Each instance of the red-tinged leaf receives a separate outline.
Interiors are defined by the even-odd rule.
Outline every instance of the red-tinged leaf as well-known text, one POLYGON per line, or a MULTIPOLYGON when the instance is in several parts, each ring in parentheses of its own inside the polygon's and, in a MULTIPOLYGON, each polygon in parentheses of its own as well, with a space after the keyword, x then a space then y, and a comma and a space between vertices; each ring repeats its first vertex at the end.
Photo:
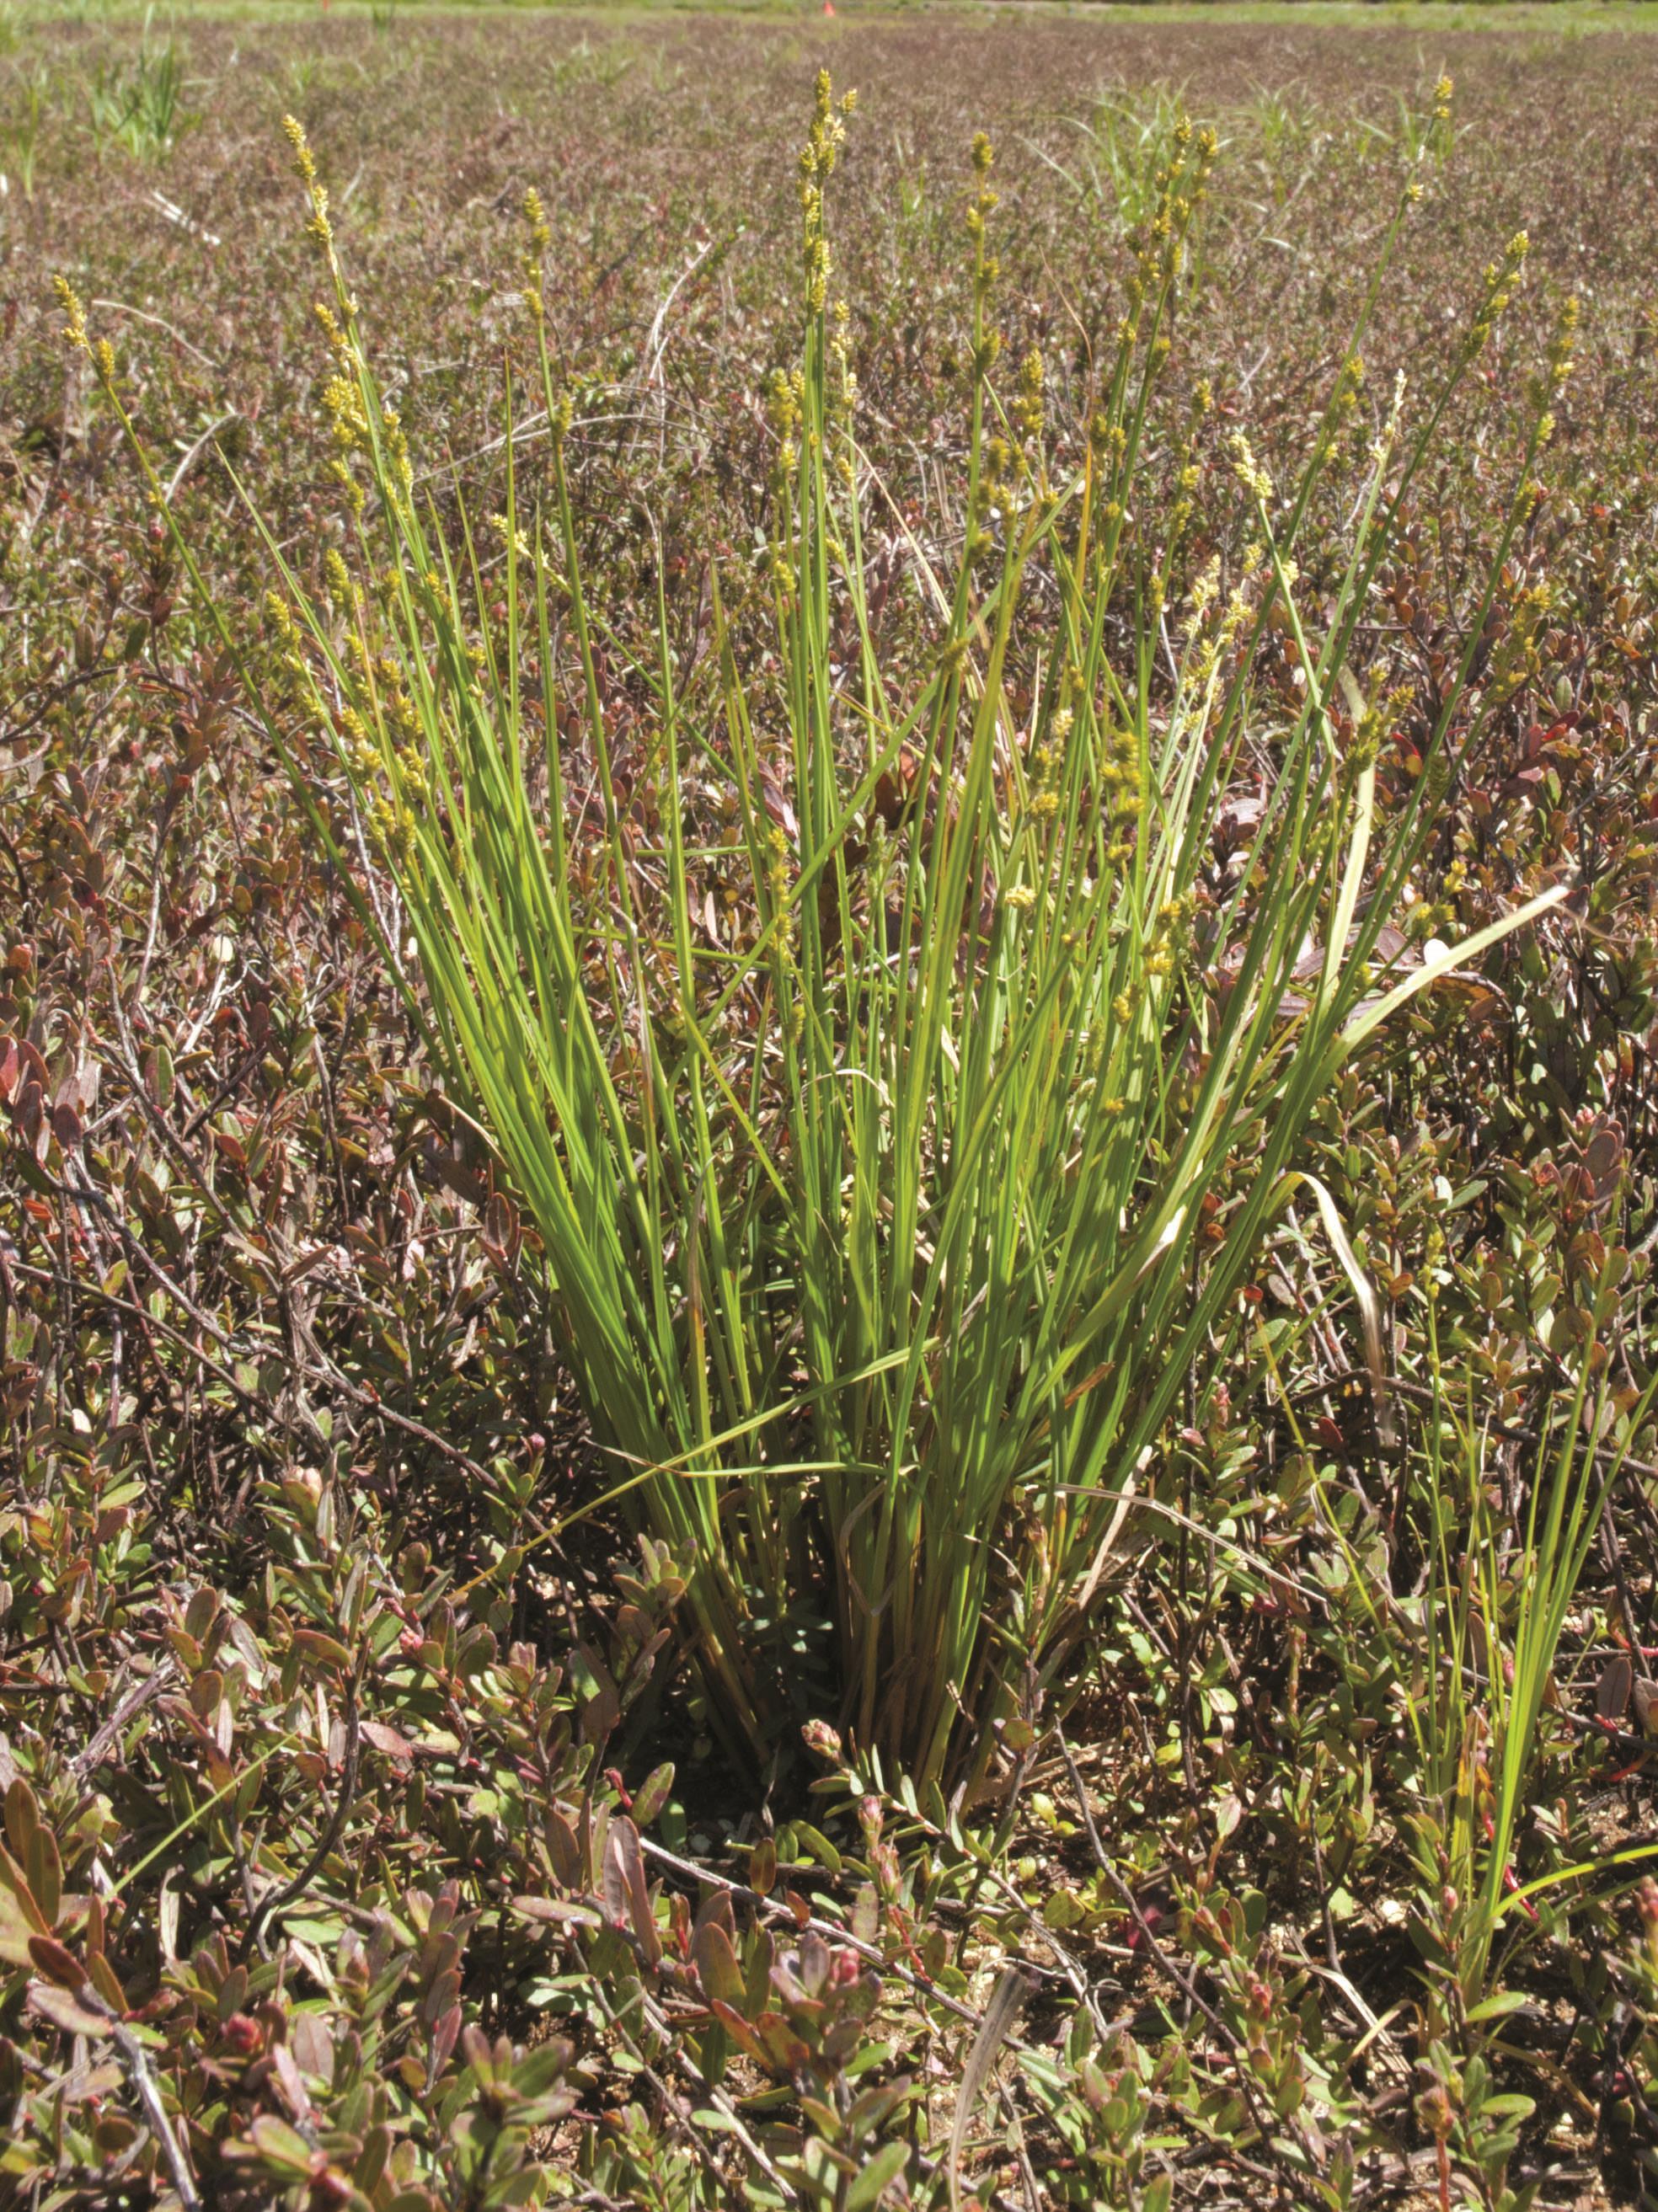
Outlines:
MULTIPOLYGON (((448 2009, 453 2007, 456 2012, 456 2033, 459 2031, 459 2000, 461 1976, 451 1966, 446 1966, 437 1972, 420 2006, 420 2016, 435 2033, 448 2009)), ((452 1945, 451 1954, 454 1956, 454 1948, 452 1945)))
POLYGON ((1620 1174, 1626 1150, 1622 1131, 1616 1123, 1599 1123, 1582 1148, 1582 1165, 1594 1186, 1597 1197, 1615 1184, 1620 1174))
POLYGON ((696 1929, 692 1942, 692 1952, 704 1993, 711 2003, 740 2009, 746 2002, 745 1982, 732 1942, 722 1926, 710 1920, 696 1929))
POLYGON ((697 1912, 695 1924, 697 1929, 711 1923, 720 1927, 734 1948, 736 1938, 736 1924, 730 1893, 723 1890, 714 1890, 708 1896, 697 1912))
POLYGON ((93 1952, 88 1957, 88 1975, 97 1992, 116 2014, 124 2016, 129 2008, 125 1990, 105 1955, 100 1952, 93 1952))
POLYGON ((614 1817, 606 1840, 604 1863, 605 1906, 617 1923, 630 1923, 635 1937, 649 1964, 654 1966, 661 1958, 661 1943, 654 1917, 637 1828, 626 1814, 614 1817))
POLYGON ((518 1212, 511 1200, 502 1192, 492 1193, 485 1210, 481 1237, 486 1251, 498 1264, 509 1266, 515 1261, 521 1245, 522 1233, 518 1212))
POLYGON ((101 1071, 98 1061, 82 1057, 59 1085, 55 1103, 71 1107, 79 1116, 85 1117, 95 1105, 100 1088, 101 1071))
POLYGON ((792 842, 799 842, 799 823, 791 799, 781 784, 772 775, 762 772, 760 787, 762 801, 768 814, 792 842))
POLYGON ((833 1966, 833 1955, 823 1938, 814 1931, 808 1930, 802 1939, 797 1956, 799 1978, 803 1987, 813 1996, 820 1996, 826 1986, 833 1966))
MULTIPOLYGON (((107 2061, 77 2069, 70 2081, 64 2083, 62 2093, 66 2105, 88 2104, 118 2095, 124 2088, 124 2076, 118 2065, 107 2061)), ((135 2142, 139 2131, 137 2124, 125 2115, 106 2107, 94 2123, 94 2140, 101 2156, 108 2160, 118 2157, 135 2142)))
POLYGON ((258 2154, 269 2165, 303 2178, 310 2175, 315 2154, 296 2130, 276 2115, 263 2114, 253 2120, 249 2130, 249 2139, 258 2154))
POLYGON ((1596 1713, 1602 1721, 1612 1723, 1621 1720, 1628 1707, 1633 1686, 1633 1670, 1631 1662, 1626 1654, 1619 1652, 1613 1655, 1601 1674, 1596 1692, 1596 1713))
POLYGON ((26 1915, 15 1893, 7 1889, 0 1889, 0 1960, 11 1966, 27 1967, 30 1964, 28 1945, 31 1936, 39 1932, 31 1918, 26 1915))
POLYGON ((459 2035, 463 2016, 459 2004, 456 2002, 440 2017, 433 2035, 431 2048, 431 2070, 434 2077, 441 2073, 459 2035))
POLYGON ((582 1870, 580 1849, 574 1829, 562 1811, 550 1806, 544 1815, 544 1830, 555 1873, 560 1881, 568 1887, 576 1887, 582 1870))
POLYGON ((689 1900, 681 1891, 673 1891, 668 1895, 669 1927, 668 1947, 676 1959, 683 1961, 690 1957, 691 1915, 689 1900))
POLYGON ((218 1668, 207 1666, 197 1675, 189 1686, 188 1703, 198 1718, 208 1719, 215 1713, 223 1695, 223 1675, 218 1668))
POLYGON ((780 2014, 769 2011, 762 2013, 754 2025, 770 2067, 780 2075, 791 2076, 806 2066, 811 2056, 808 2046, 780 2014))
POLYGON ((602 1885, 605 1917, 611 1925, 620 1928, 626 1925, 629 1917, 629 1899, 625 1870, 617 1856, 610 1850, 608 1838, 603 1861, 603 1879, 602 1885))
POLYGON ((1635 1680, 1632 1687, 1632 1696, 1637 1719, 1643 1734, 1658 1736, 1658 1683, 1649 1678, 1640 1677, 1635 1680))
POLYGON ((768 2067, 770 2063, 768 2053, 755 2030, 743 2014, 728 2003, 715 1999, 711 2007, 715 2017, 731 2037, 750 2058, 762 2067, 768 2067))
POLYGON ((653 1822, 666 1803, 675 1778, 675 1769, 672 1762, 664 1762, 653 1770, 635 1796, 632 1808, 633 1818, 641 1831, 653 1822))
MULTIPOLYGON (((292 2060, 292 2083, 298 2085, 295 2110, 299 2117, 304 2117, 311 2111, 309 2094, 303 2086, 306 2075, 325 2082, 331 2079, 334 2057, 334 2045, 328 2020, 316 2014, 301 2011, 291 2018, 289 2042, 276 2044, 273 2056, 288 2051, 292 2060)), ((290 2088, 288 2069, 279 2063, 276 2070, 290 2088)))
POLYGON ((286 2043, 277 2043, 270 2053, 275 2075, 284 2099, 295 2119, 308 2120, 312 2116, 313 2108, 295 2054, 286 2043))
POLYGON ((101 2014, 82 2003, 70 1990, 46 1982, 33 1982, 28 1986, 27 2001, 30 2009, 65 2033, 79 2036, 107 2038, 113 2024, 101 2014))
POLYGON ((343 1670, 349 1670, 351 1665, 350 1654, 337 1640, 319 1631, 301 1627, 294 1632, 294 1645, 306 1656, 343 1670))
POLYGON ((31 1079, 25 1081, 19 1090, 14 1109, 14 1119, 23 1143, 39 1164, 43 1164, 49 1147, 51 1133, 46 1114, 43 1089, 39 1082, 31 1079))
POLYGON ((776 1884, 777 1858, 774 1839, 770 1837, 762 1837, 751 1850, 748 1885, 761 1897, 768 1896, 776 1884))
POLYGON ((214 1145, 222 1158, 240 1174, 246 1174, 247 1158, 245 1148, 239 1137, 228 1130, 216 1127, 211 1133, 214 1145))
POLYGON ((20 1775, 15 1778, 6 1791, 4 1802, 4 1822, 9 1850, 19 1865, 27 1864, 31 1842, 39 1826, 38 1805, 32 1790, 26 1779, 20 1775))
POLYGON ((373 1747, 399 1762, 411 1761, 415 1755, 415 1747, 395 1729, 384 1723, 364 1721, 361 1724, 361 1735, 373 1747))
POLYGON ((594 1928, 604 1925, 603 1917, 594 1907, 573 1901, 527 1895, 515 1897, 512 1901, 512 1909, 519 1917, 534 1923, 594 1928))
POLYGON ((850 1931, 857 1940, 867 1945, 873 1945, 878 1936, 880 1918, 878 1896, 872 1884, 862 1885, 854 1898, 850 1931))
POLYGON ((50 1935, 37 1934, 31 1936, 28 1942, 29 1956, 38 1971, 50 1980, 64 1988, 78 1989, 86 1978, 82 1967, 68 1949, 50 1935))

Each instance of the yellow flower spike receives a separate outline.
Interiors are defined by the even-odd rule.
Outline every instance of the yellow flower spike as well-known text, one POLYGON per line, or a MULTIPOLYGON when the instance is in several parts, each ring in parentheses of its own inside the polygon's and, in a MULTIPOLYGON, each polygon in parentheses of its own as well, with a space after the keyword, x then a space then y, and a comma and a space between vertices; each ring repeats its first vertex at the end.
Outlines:
POLYGON ((295 619, 289 604, 274 591, 268 591, 264 597, 264 608, 267 623, 284 643, 295 645, 300 638, 295 619))
POLYGON ((58 273, 52 280, 54 292, 66 316, 63 335, 66 342, 77 350, 90 353, 91 348, 85 319, 84 307, 78 295, 66 277, 58 273))
POLYGON ((328 194, 325 187, 319 184, 312 187, 313 212, 305 227, 307 232, 326 251, 331 250, 333 235, 328 215, 328 194))
POLYGON ((293 151, 295 171, 307 185, 314 185, 317 171, 304 128, 291 113, 282 116, 282 127, 293 151))

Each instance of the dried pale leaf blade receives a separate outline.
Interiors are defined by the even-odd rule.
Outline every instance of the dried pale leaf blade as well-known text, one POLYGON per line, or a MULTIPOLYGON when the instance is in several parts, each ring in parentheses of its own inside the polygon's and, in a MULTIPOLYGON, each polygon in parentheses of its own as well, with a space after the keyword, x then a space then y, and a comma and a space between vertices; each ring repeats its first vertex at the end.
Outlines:
POLYGON ((1034 1981, 1028 1970, 1019 1964, 1010 1964, 999 1976, 965 2064, 957 2093, 947 2156, 947 2170, 952 2212, 958 2212, 960 2199, 959 2160, 973 2112, 989 2079, 999 2050, 1011 2033, 1030 1995, 1034 1981))

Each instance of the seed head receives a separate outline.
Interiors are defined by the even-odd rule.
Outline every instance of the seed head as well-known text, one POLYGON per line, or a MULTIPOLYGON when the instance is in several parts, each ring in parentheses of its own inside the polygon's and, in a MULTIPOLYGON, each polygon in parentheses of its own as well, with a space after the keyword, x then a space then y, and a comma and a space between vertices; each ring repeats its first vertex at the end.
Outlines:
POLYGON ((315 164, 303 126, 292 114, 284 114, 282 127, 293 151, 295 172, 308 187, 314 185, 317 174, 315 164))
POLYGON ((54 291, 66 318, 63 335, 66 342, 76 350, 90 353, 90 345, 82 303, 67 278, 58 273, 52 279, 54 291))
POLYGON ((1246 436, 1240 431, 1233 434, 1230 442, 1234 471, 1239 482, 1258 500, 1264 503, 1272 500, 1273 487, 1269 472, 1257 462, 1246 436))
POLYGON ((264 598, 264 607, 267 623, 285 645, 296 646, 299 641, 299 631, 293 611, 287 600, 273 591, 268 591, 264 598))

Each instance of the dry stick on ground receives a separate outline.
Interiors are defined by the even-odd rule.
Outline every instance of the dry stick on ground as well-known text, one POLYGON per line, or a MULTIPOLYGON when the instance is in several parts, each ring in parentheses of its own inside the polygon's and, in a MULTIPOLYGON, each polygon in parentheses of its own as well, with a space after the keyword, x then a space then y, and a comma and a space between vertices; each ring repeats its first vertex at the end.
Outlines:
POLYGON ((211 441, 232 423, 242 419, 238 410, 230 409, 209 426, 188 449, 174 471, 166 488, 163 499, 170 504, 188 472, 211 441))
MULTIPOLYGON (((111 989, 111 1003, 119 1037, 121 1066, 134 1097, 176 1164, 214 1207, 240 1252, 269 1276, 270 1256, 249 1243, 207 1185, 179 1133, 157 1106, 143 1079, 132 1033, 118 991, 111 989)), ((317 1364, 314 1371, 303 1362, 295 1363, 301 1379, 321 1379, 361 1410, 422 1442, 487 1487, 491 1478, 478 1462, 426 1425, 387 1407, 378 1395, 352 1384, 324 1354, 308 1328, 302 1330, 304 1349, 317 1364)), ((134 1250, 198 1325, 208 1329, 237 1358, 248 1357, 226 1331, 195 1309, 88 1184, 93 1200, 113 1221, 125 1243, 134 1250)), ((280 1297, 296 1265, 293 1255, 278 1243, 279 1280, 272 1286, 280 1297)))
MULTIPOLYGON (((322 1352, 307 1329, 304 1335, 310 1359, 295 1364, 301 1378, 324 1382, 357 1408, 428 1445, 478 1481, 488 1484, 491 1478, 481 1464, 422 1423, 388 1407, 379 1395, 350 1382, 322 1352)), ((137 1258, 198 1328, 209 1333, 234 1357, 246 1359, 255 1355, 197 1305, 125 1225, 101 1193, 90 1184, 52 1182, 53 1188, 79 1206, 94 1209, 112 1224, 130 1255, 137 1258)), ((244 1390, 222 1368, 176 1331, 169 1330, 202 1364, 228 1385, 243 1402, 269 1417, 273 1410, 269 1402, 244 1390)), ((155 1326, 155 1317, 78 1279, 76 1286, 121 1311, 136 1312, 155 1326)), ((257 1356, 270 1356, 270 1345, 259 1346, 257 1356)), ((45 1271, 21 1268, 21 1272, 39 1276, 45 1271)), ((291 1430, 299 1425, 289 1421, 281 1424, 291 1430)))
MULTIPOLYGON (((1299 2187, 1305 2180, 1304 2172, 1281 2153, 1272 2134, 1268 2116, 1261 2108, 1258 2089, 1249 2075, 1246 2047, 1219 2012, 1204 1998, 1192 1978, 1184 1972, 1160 1944, 1136 1897, 1112 1863, 1101 1842, 1083 1779, 1062 1730, 1056 1726, 1056 1735, 1099 1871, 1132 1917, 1154 1964, 1210 2025, 1232 2059, 1241 2092, 1264 2147, 1299 2187)), ((1309 2147, 1303 2141, 1303 2148, 1315 2168, 1309 2147)))
POLYGON ((203 366, 216 374, 221 372, 221 364, 212 360, 173 325, 157 315, 123 302, 109 299, 95 298, 89 302, 94 308, 123 314, 161 330, 203 366))
POLYGON ((668 341, 666 319, 677 295, 723 243, 713 239, 707 243, 674 283, 659 307, 646 343, 650 362, 642 380, 643 390, 656 392, 656 410, 659 434, 659 462, 662 459, 665 446, 666 396, 662 380, 662 364, 668 341))
MULTIPOLYGON (((719 2186, 725 2180, 691 2115, 665 2080, 651 2067, 605 1992, 602 1978, 594 1975, 579 1939, 572 1944, 595 1997, 611 2027, 628 2049, 663 2106, 678 2124, 696 2157, 719 2186)), ((798 2194, 745 2127, 736 2110, 666 2032, 667 2022, 641 1990, 641 2002, 655 2031, 664 2034, 676 2064, 720 2110, 743 2148, 789 2204, 799 2202, 798 2194)))
MULTIPOLYGON (((1583 1456, 1602 1465, 1616 1463, 1623 1471, 1658 1480, 1658 1464, 1635 1459, 1593 1441, 1583 1447, 1583 1456)), ((1542 1431, 1530 1428, 1519 1428, 1493 1420, 1487 1425, 1487 1432, 1497 1440, 1535 1447, 1544 1441, 1542 1431)), ((1388 1388, 1394 1395, 1431 1407, 1437 1401, 1431 1388, 1395 1376, 1389 1378, 1388 1388)), ((1369 1370, 1348 1368, 1325 1376, 1309 1395, 1321 1395, 1354 1381, 1369 1381, 1369 1370)))
MULTIPOLYGON (((865 1942, 839 1924, 809 1915, 803 1927, 850 1950, 963 2021, 981 2029, 986 2016, 940 1989, 928 1978, 887 1959, 878 1947, 865 1942)), ((798 1933, 803 1926, 787 1907, 737 1881, 671 1852, 641 1836, 639 1842, 643 1855, 683 1876, 720 1889, 798 1933)), ((1108 2022, 1099 2019, 1097 2009, 1090 2002, 1102 2040, 1133 2026, 1132 2014, 1108 2022)), ((1029 2048, 1011 2033, 1003 2038, 1008 2048, 1023 2053, 1029 2048)))
POLYGON ((361 1688, 368 1658, 368 1645, 364 1642, 346 1691, 346 1741, 341 1777, 334 1807, 325 1830, 301 1871, 279 1890, 266 1895, 255 1908, 240 1949, 245 1958, 258 1940, 264 1923, 304 1894, 336 1847, 355 1798, 361 1745, 361 1688))
POLYGON ((142 2045, 135 2034, 88 1979, 75 1991, 75 2001, 82 2009, 105 2021, 170 2174, 185 2212, 199 2212, 201 2202, 182 2150, 174 2133, 142 2045))
MULTIPOLYGON (((50 683, 25 684, 18 696, 27 696, 30 690, 45 701, 35 711, 17 722, 0 729, 0 744, 15 745, 34 728, 43 724, 68 696, 88 685, 126 674, 125 663, 111 662, 67 673, 53 672, 50 683)), ((44 757, 45 747, 25 760, 14 758, 0 763, 0 768, 13 775, 26 769, 44 757)), ((27 881, 20 873, 25 898, 27 895, 27 881)))
MULTIPOLYGON (((332 1362, 326 1358, 307 1332, 311 1357, 295 1368, 301 1379, 322 1382, 359 1410, 423 1443, 479 1483, 490 1484, 489 1472, 474 1458, 422 1424, 386 1405, 378 1395, 349 1382, 332 1362)), ((224 1386, 247 1411, 274 1420, 290 1435, 300 1432, 304 1425, 282 1413, 270 1400, 246 1390, 228 1370, 181 1331, 155 1315, 96 1284, 81 1280, 77 1288, 108 1308, 131 1316, 168 1337, 206 1372, 224 1386)), ((194 1308, 166 1273, 152 1261, 144 1247, 118 1222, 114 1224, 128 1249, 150 1267, 164 1289, 174 1295, 189 1316, 212 1334, 233 1357, 244 1359, 270 1356, 269 1344, 250 1348, 194 1308)), ((15 1260, 9 1263, 17 1274, 45 1285, 59 1283, 59 1275, 15 1260)), ((103 1203, 94 1191, 57 1185, 78 1203, 103 1203)))
POLYGON ((162 1655, 149 1675, 129 1689, 80 1753, 70 1761, 70 1771, 79 1780, 93 1773, 110 1750, 113 1748, 127 1723, 167 1686, 174 1673, 174 1663, 170 1655, 162 1655))
MULTIPOLYGON (((888 1960, 876 1946, 866 1943, 837 1924, 809 1915, 804 1927, 852 1951, 976 2028, 982 2025, 982 2015, 972 2008, 947 1995, 929 1980, 888 1960)), ((736 1881, 672 1853, 641 1837, 641 1850, 647 1856, 686 1877, 714 1887, 799 1932, 802 1925, 786 1907, 736 1881)))
MULTIPOLYGON (((83 1279, 77 1285, 83 1295, 95 1299, 100 1304, 139 1320, 173 1340, 207 1373, 222 1383, 246 1409, 265 1417, 272 1409, 255 1394, 246 1390, 226 1369, 179 1329, 131 1301, 83 1279)), ((61 1287, 60 1273, 15 1259, 9 1264, 18 1277, 43 1285, 61 1287)), ((235 1357, 246 1357, 246 1352, 215 1326, 212 1332, 235 1357)), ((170 1279, 163 1276, 163 1288, 171 1288, 170 1279)), ((85 1194, 71 1192, 79 1202, 85 1194)), ((189 1302, 181 1298, 180 1302, 189 1312, 189 1302)))
MULTIPOLYGON (((989 2053, 1004 2045, 1017 2051, 1027 2048, 1009 2033, 1011 2018, 996 2024, 997 1996, 982 2016, 923 1979, 886 1960, 878 1949, 830 1923, 809 1915, 804 1927, 856 1953, 921 1995, 932 1997, 960 2018, 980 2027, 980 2045, 986 2041, 986 2031, 994 2026, 997 2038, 989 2053)), ((787 1908, 739 1882, 681 1858, 641 1837, 641 1852, 676 1870, 748 1902, 799 1934, 803 1925, 787 1908)), ((742 2127, 739 2118, 719 2089, 710 2085, 685 2053, 675 2049, 675 2063, 705 2090, 713 2104, 735 2125, 734 2131, 764 2172, 795 2202, 799 2197, 742 2127)), ((644 2075, 663 2097, 669 2110, 677 2113, 679 2106, 647 2065, 644 2075)), ((665 2034, 667 2020, 646 1996, 642 1997, 643 2007, 653 2025, 665 2034)), ((615 2027, 634 2046, 599 1989, 598 2001, 615 2027)), ((1005 1972, 997 1994, 1013 1978, 1023 1980, 1023 1969, 1015 1966, 1005 1972)), ((924 2168, 934 2173, 943 2169, 918 2152, 924 2168)), ((1029 2164, 1021 2148, 1021 2167, 1029 2176, 1029 2164)), ((1126 2021, 1113 2024, 1114 2028, 1127 2026, 1126 2021)))
POLYGON ((798 2202, 798 2195, 748 2129, 732 2101, 718 2084, 711 2081, 682 2045, 672 2037, 671 2021, 641 1988, 641 2001, 645 2015, 669 2050, 678 2069, 689 2078, 713 2107, 719 2111, 736 2139, 759 2169, 789 2203, 798 2202))

